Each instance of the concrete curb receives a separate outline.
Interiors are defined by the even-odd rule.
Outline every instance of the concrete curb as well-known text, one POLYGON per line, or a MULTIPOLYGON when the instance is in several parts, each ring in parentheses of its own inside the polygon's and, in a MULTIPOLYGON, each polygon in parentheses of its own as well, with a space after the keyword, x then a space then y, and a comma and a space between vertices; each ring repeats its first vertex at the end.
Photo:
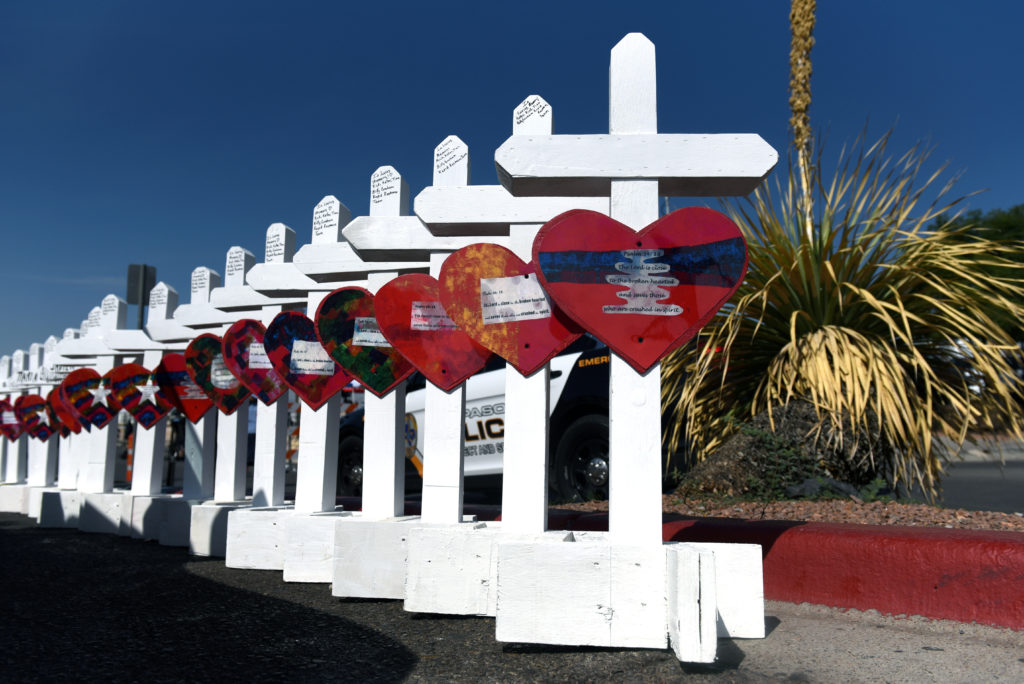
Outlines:
MULTIPOLYGON (((663 526, 663 540, 758 544, 762 546, 765 599, 793 603, 806 603, 846 609, 873 610, 892 615, 914 615, 1024 630, 1024 533, 898 526, 886 526, 780 521, 757 521, 721 518, 693 518, 666 514, 663 526)), ((553 509, 549 510, 548 529, 607 531, 609 514, 553 509)), ((466 505, 465 513, 477 515, 479 520, 500 520, 499 506, 466 505)), ((417 506, 410 501, 406 513, 414 513, 417 506)))

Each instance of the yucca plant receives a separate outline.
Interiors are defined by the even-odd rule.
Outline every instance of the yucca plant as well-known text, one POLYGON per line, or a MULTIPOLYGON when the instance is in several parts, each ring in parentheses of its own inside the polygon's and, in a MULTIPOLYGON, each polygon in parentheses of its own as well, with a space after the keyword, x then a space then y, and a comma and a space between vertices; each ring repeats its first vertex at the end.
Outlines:
POLYGON ((998 323, 1000 311, 1019 321, 1022 313, 1024 243, 997 243, 975 236, 968 227, 926 227, 937 215, 954 216, 958 201, 945 201, 955 179, 938 188, 944 169, 927 176, 922 171, 929 153, 918 145, 895 160, 886 153, 891 131, 869 146, 862 135, 848 152, 842 154, 834 177, 823 183, 820 152, 811 168, 814 230, 807 234, 799 174, 791 159, 788 176, 772 190, 767 183, 746 199, 724 205, 747 239, 750 263, 746 279, 732 300, 702 331, 694 342, 673 353, 663 364, 663 403, 681 419, 666 433, 670 453, 684 442, 696 460, 713 453, 744 419, 794 400, 810 402, 821 421, 813 438, 846 444, 851 466, 879 474, 894 485, 920 484, 926 494, 933 497, 945 462, 956 454, 969 431, 1004 430, 1022 437, 1022 385, 1011 365, 1021 355, 1016 343, 998 323), (927 205, 921 198, 927 193, 938 197, 927 205))

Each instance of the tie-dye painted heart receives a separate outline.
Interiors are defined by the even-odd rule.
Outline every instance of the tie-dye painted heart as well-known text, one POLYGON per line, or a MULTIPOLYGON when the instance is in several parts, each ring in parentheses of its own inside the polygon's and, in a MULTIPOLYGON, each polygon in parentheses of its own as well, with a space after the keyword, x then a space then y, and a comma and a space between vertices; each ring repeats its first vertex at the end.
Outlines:
POLYGON ((250 392, 231 372, 224 363, 221 337, 207 333, 194 338, 188 346, 184 355, 188 374, 225 415, 231 415, 249 399, 250 392))
POLYGON ((201 419, 214 403, 196 383, 188 373, 186 367, 186 361, 184 355, 177 353, 169 353, 164 355, 153 373, 154 378, 164 397, 172 403, 190 422, 194 423, 201 419))
POLYGON ((555 217, 541 228, 533 244, 533 258, 547 292, 564 313, 599 339, 641 374, 647 371, 672 350, 689 340, 710 320, 741 284, 747 267, 747 247, 739 228, 725 215, 710 209, 691 206, 668 214, 638 232, 600 213, 575 209, 555 217))
POLYGON ((316 332, 323 346, 335 361, 375 395, 383 396, 412 374, 414 367, 381 333, 377 323, 373 295, 366 289, 359 287, 344 287, 331 292, 321 303, 316 314, 316 332))
POLYGON ((15 413, 25 432, 32 437, 44 442, 56 431, 50 424, 46 411, 46 402, 40 395, 22 395, 17 398, 14 405, 15 413))
POLYGON ((21 436, 22 432, 21 424, 19 423, 12 403, 6 399, 0 399, 0 433, 10 441, 15 441, 21 436))
POLYGON ((224 362, 234 375, 264 404, 269 406, 288 391, 288 386, 280 375, 274 368, 265 350, 264 343, 266 329, 260 321, 253 319, 241 319, 228 328, 223 337, 224 362))
POLYGON ((491 352, 476 343, 448 317, 440 301, 439 282, 427 274, 406 274, 392 280, 379 289, 373 300, 378 324, 386 339, 433 384, 446 390, 451 390, 482 369, 491 356, 491 352))
POLYGON ((150 429, 169 413, 173 406, 172 402, 166 397, 154 380, 152 372, 139 364, 129 363, 115 367, 110 373, 112 394, 121 406, 130 413, 143 428, 150 429))
POLYGON ((60 385, 61 391, 66 403, 74 414, 88 421, 90 425, 102 429, 111 421, 120 408, 113 405, 109 397, 109 391, 103 382, 103 378, 95 369, 87 368, 81 368, 73 371, 66 376, 60 385))
POLYGON ((329 356, 317 338, 313 322, 300 312, 282 312, 275 317, 267 328, 264 338, 265 349, 278 374, 299 397, 302 401, 315 410, 319 408, 343 388, 352 382, 352 377, 329 356))
POLYGON ((71 419, 70 414, 60 406, 59 388, 55 387, 48 394, 46 398, 46 411, 50 423, 58 432, 61 437, 66 437, 70 435, 73 429, 77 432, 81 431, 81 426, 77 420, 71 419))
POLYGON ((530 375, 582 335, 582 330, 551 303, 540 283, 534 265, 525 263, 511 251, 501 246, 487 243, 471 245, 457 251, 445 260, 440 273, 441 300, 448 313, 459 327, 475 341, 502 357, 523 375, 530 375))

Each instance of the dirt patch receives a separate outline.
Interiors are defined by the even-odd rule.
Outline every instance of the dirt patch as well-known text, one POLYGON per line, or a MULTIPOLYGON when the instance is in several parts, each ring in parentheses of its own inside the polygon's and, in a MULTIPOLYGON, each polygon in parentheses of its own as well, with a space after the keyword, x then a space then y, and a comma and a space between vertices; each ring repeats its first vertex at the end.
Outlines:
MULTIPOLYGON (((697 499, 682 499, 674 494, 668 494, 663 497, 663 512, 700 517, 720 517, 753 520, 782 520, 884 525, 927 526, 957 529, 974 529, 1024 532, 1024 516, 1016 514, 943 508, 926 504, 875 501, 868 503, 848 499, 779 501, 767 503, 754 501, 733 501, 709 498, 697 499)), ((576 504, 559 505, 559 508, 589 511, 608 511, 608 501, 594 501, 576 504)))

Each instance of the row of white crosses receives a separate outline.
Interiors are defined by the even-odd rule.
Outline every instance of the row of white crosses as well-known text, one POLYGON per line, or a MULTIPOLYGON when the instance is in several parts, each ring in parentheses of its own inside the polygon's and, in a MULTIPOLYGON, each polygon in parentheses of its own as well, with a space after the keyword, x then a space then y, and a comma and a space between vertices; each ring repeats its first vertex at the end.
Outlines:
MULTIPOLYGON (((413 529, 405 594, 407 610, 496 614, 499 639, 514 641, 664 647, 667 633, 681 659, 713 659, 715 554, 731 551, 681 545, 663 551, 661 541, 659 366, 641 375, 613 356, 610 381, 611 522, 608 536, 594 535, 587 543, 566 544, 564 535, 546 535, 548 366, 527 378, 508 368, 504 509, 499 534, 474 533, 478 526, 461 526, 465 387, 447 392, 427 384, 424 443, 424 484, 421 527, 413 529), (469 549, 489 549, 483 565, 472 566, 469 549), (488 587, 468 599, 453 597, 471 585, 488 587), (600 568, 597 576, 582 579, 582 566, 600 568), (439 550, 429 535, 457 544, 439 550)), ((664 194, 701 195, 746 194, 773 166, 776 154, 756 136, 688 136, 656 134, 654 47, 640 34, 631 34, 612 51, 609 136, 552 136, 550 108, 540 97, 530 96, 513 113, 513 135, 496 153, 501 186, 469 186, 469 150, 453 135, 435 149, 433 184, 415 199, 416 216, 407 215, 408 188, 393 167, 380 167, 371 180, 371 215, 350 221, 344 205, 329 196, 315 209, 312 241, 292 257, 294 233, 280 223, 270 226, 263 265, 239 247, 229 251, 226 287, 216 288, 216 273, 199 268, 193 275, 192 304, 174 311, 174 323, 151 315, 148 329, 153 338, 183 342, 190 332, 219 331, 240 317, 258 317, 266 324, 280 309, 305 306, 311 317, 327 292, 343 284, 360 284, 374 291, 398 273, 429 270, 436 278, 447 253, 473 242, 496 242, 528 261, 534 235, 543 222, 569 208, 592 208, 638 229, 657 219, 659 184, 664 194), (556 199, 571 192, 587 198, 556 199)), ((345 516, 333 514, 339 404, 336 397, 316 411, 304 409, 300 433, 299 472, 294 510, 280 513, 284 404, 257 409, 256 508, 234 507, 228 514, 227 556, 241 567, 270 567, 243 540, 261 524, 287 529, 282 563, 286 579, 323 581, 323 556, 345 537, 367 540, 345 516), (302 561, 289 574, 288 558, 302 561)), ((393 531, 402 521, 401 474, 404 386, 382 398, 366 396, 364 521, 378 521, 393 531)), ((238 450, 246 412, 219 423, 216 501, 241 503, 238 450)), ((127 347, 81 344, 77 359, 89 359, 102 373, 127 347)), ((79 480, 79 489, 107 491, 108 474, 91 454, 79 480)), ((87 326, 83 340, 102 338, 103 324, 87 326)), ((349 556, 345 566, 377 567, 371 560, 349 556)), ((756 637, 758 629, 732 626, 729 633, 756 637)), ((90 446, 89 453, 109 452, 109 443, 90 446)), ((168 305, 173 289, 167 291, 156 307, 168 305)), ((760 607, 738 611, 758 615, 760 607)))

